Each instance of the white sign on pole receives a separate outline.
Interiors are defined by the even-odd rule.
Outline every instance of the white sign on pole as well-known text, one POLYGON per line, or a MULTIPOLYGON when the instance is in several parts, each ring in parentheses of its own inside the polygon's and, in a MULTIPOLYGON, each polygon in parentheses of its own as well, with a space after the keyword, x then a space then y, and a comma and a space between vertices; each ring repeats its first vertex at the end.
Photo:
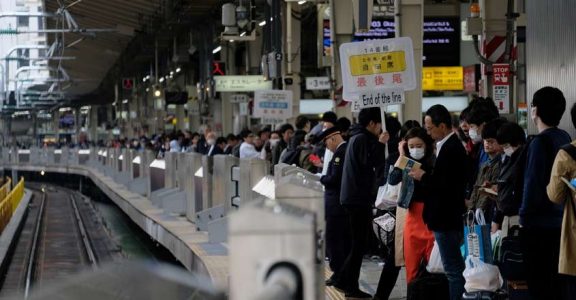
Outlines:
POLYGON ((244 102, 240 102, 242 103, 239 103, 239 115, 242 116, 247 116, 249 111, 248 107, 248 103, 244 102))
POLYGON ((309 90, 329 90, 331 85, 330 86, 330 82, 329 77, 307 77, 306 80, 306 89, 309 90))
POLYGON ((361 42, 345 43, 340 46, 340 55, 342 67, 343 89, 343 98, 349 100, 358 99, 361 93, 369 91, 374 91, 398 88, 405 91, 414 90, 417 86, 416 74, 415 73, 412 40, 407 37, 401 37, 399 38, 376 40, 370 40, 361 42))
POLYGON ((245 75, 241 76, 229 75, 225 75, 221 76, 214 76, 216 92, 251 92, 257 90, 267 90, 272 89, 272 82, 266 80, 263 76, 259 75, 245 75))
POLYGON ((292 90, 269 90, 267 91, 255 91, 254 99, 253 116, 255 118, 271 119, 280 120, 284 120, 292 117, 293 109, 292 111, 293 95, 292 90))
POLYGON ((371 91, 365 92, 360 94, 358 98, 353 100, 351 108, 353 112, 357 112, 364 108, 373 107, 383 107, 388 105, 392 105, 401 104, 405 103, 405 97, 403 89, 390 89, 388 90, 371 91))
POLYGON ((248 95, 244 94, 232 94, 231 96, 230 94, 229 102, 232 103, 241 103, 248 102, 248 95))

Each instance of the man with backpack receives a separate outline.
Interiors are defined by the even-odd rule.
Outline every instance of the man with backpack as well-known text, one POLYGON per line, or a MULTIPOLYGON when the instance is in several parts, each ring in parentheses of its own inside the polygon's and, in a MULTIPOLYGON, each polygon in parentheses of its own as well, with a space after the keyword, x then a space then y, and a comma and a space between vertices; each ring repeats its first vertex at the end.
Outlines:
MULTIPOLYGON (((570 181, 576 177, 576 140, 570 144, 564 145, 558 153, 553 164, 550 181, 547 187, 547 194, 552 202, 564 206, 564 211, 562 223, 558 269, 562 282, 560 283, 562 287, 561 291, 563 299, 573 299, 576 294, 576 232, 573 227, 576 227, 576 208, 575 187, 571 188, 563 179, 570 181)), ((576 104, 571 107, 571 117, 573 125, 576 127, 576 104)))
POLYGON ((520 237, 523 254, 529 293, 533 299, 559 299, 558 270, 560 238, 563 212, 563 206, 551 202, 547 194, 546 188, 549 182, 554 159, 562 145, 570 143, 571 139, 567 132, 558 128, 561 119, 566 107, 566 101, 563 94, 559 89, 552 87, 545 87, 535 92, 531 104, 531 116, 538 129, 539 134, 527 145, 525 166, 524 171, 523 195, 519 213, 522 228, 520 237))

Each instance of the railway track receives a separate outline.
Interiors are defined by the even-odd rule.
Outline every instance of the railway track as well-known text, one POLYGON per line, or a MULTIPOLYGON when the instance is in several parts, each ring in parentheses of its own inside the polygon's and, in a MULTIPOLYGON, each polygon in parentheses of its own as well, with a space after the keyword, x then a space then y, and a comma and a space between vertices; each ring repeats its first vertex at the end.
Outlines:
POLYGON ((11 261, 4 275, 0 292, 0 298, 15 294, 22 294, 26 299, 31 293, 31 289, 41 287, 53 281, 62 280, 86 268, 96 268, 98 264, 98 257, 94 247, 84 219, 84 215, 79 208, 81 197, 74 192, 65 189, 48 186, 33 186, 34 196, 30 205, 27 217, 15 246, 11 261))

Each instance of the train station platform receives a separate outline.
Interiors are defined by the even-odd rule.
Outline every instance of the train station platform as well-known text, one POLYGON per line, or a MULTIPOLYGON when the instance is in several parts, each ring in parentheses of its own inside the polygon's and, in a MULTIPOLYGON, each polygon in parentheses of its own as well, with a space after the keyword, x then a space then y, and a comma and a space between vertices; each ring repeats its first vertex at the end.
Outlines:
MULTIPOLYGON (((23 160, 21 154, 18 159, 3 156, 2 164, 5 171, 11 171, 14 177, 20 172, 42 172, 48 176, 53 176, 57 174, 71 174, 78 175, 88 178, 136 224, 148 235, 172 253, 187 270, 208 276, 212 281, 215 287, 221 290, 228 290, 230 277, 229 254, 230 250, 227 241, 215 242, 211 239, 207 231, 199 230, 197 222, 192 222, 186 213, 176 213, 159 205, 145 195, 131 190, 129 184, 121 183, 118 177, 123 172, 111 172, 120 168, 110 167, 110 162, 99 161, 92 156, 81 163, 82 159, 68 160, 61 158, 59 162, 45 163, 30 156, 23 160)), ((371 294, 375 294, 382 267, 381 262, 377 259, 365 259, 363 264, 360 285, 362 289, 371 294)), ((391 299, 404 299, 406 295, 404 271, 402 272, 391 299)), ((332 288, 325 288, 326 299, 344 299, 344 295, 332 288)), ((325 273, 326 279, 331 275, 327 265, 324 265, 325 273)), ((145 155, 140 155, 142 164, 147 165, 143 160, 145 155)), ((141 174, 155 174, 148 170, 141 174)))

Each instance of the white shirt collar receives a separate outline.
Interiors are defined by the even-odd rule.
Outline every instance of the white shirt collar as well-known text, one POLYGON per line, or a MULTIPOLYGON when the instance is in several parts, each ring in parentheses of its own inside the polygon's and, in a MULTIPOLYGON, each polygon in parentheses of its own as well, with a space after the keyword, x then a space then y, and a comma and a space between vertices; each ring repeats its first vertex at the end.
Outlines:
POLYGON ((452 132, 449 134, 441 140, 440 141, 436 143, 436 156, 438 156, 444 143, 453 135, 454 135, 454 132, 452 132))

